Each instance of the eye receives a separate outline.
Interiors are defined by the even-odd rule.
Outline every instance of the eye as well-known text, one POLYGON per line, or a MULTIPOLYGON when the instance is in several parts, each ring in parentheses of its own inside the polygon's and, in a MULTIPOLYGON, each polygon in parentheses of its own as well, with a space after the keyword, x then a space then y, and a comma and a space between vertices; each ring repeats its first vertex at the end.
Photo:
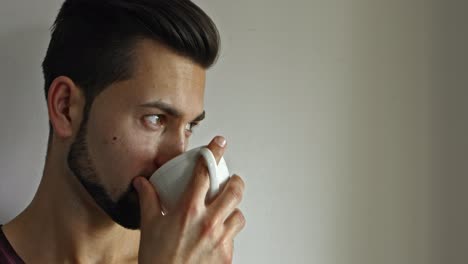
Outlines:
POLYGON ((146 124, 152 127, 160 128, 163 124, 163 116, 159 115, 147 115, 143 117, 146 124))

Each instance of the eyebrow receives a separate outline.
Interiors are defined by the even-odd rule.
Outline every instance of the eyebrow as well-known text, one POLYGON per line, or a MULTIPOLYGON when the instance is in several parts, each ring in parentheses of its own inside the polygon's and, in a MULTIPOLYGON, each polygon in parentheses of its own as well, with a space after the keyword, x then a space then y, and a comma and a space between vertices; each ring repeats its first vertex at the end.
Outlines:
MULTIPOLYGON (((146 103, 139 105, 140 107, 153 108, 157 108, 172 116, 179 118, 183 115, 181 111, 166 103, 161 101, 156 101, 152 102, 146 103)), ((205 119, 205 111, 204 111, 196 117, 192 122, 199 122, 205 119)))

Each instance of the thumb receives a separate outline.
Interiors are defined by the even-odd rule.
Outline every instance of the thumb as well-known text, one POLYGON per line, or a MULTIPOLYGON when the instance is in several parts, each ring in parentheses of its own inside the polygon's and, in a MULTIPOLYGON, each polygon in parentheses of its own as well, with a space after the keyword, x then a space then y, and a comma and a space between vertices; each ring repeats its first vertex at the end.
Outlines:
POLYGON ((138 194, 140 207, 140 215, 142 223, 150 221, 152 219, 161 215, 161 208, 158 195, 154 187, 146 178, 142 177, 136 177, 133 181, 133 185, 136 190, 138 194))

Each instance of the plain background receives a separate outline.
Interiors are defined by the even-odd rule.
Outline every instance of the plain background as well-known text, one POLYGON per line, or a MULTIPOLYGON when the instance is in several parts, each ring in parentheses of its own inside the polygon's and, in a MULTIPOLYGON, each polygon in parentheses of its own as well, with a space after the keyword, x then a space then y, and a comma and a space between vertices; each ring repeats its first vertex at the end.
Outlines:
MULTIPOLYGON (((225 156, 233 171, 243 176, 247 185, 242 207, 248 224, 236 241, 234 263, 407 264, 462 264, 468 259, 468 161, 468 91, 467 62, 468 32, 465 1, 383 0, 236 0, 198 0, 199 4, 212 16, 221 31, 223 47, 219 62, 208 74, 206 100, 207 120, 194 137, 192 146, 205 144, 216 134, 226 135, 230 149, 225 156)), ((48 31, 62 1, 56 0, 29 1, 23 0, 0 0, 0 223, 6 222, 20 212, 32 199, 41 176, 46 148, 48 127, 40 65, 49 39, 48 31)))

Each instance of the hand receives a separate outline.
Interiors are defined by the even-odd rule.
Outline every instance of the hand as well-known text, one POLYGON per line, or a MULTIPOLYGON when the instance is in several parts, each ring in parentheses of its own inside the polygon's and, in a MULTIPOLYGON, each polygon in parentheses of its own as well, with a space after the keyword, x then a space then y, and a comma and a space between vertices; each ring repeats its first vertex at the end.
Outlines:
MULTIPOLYGON (((241 201, 244 189, 244 183, 240 177, 236 175, 231 177, 220 194, 207 203, 204 202, 209 188, 209 175, 202 156, 198 161, 193 177, 189 186, 176 209, 165 215, 161 215, 161 208, 156 191, 151 183, 143 177, 137 177, 133 183, 138 192, 141 211, 141 233, 139 253, 139 263, 174 263, 181 264, 192 263, 196 264, 203 263, 231 263, 233 254, 233 240, 245 225, 245 219, 240 210, 236 208, 241 201)), ((216 143, 216 137, 208 146, 218 162, 223 155, 225 147, 216 143)))

